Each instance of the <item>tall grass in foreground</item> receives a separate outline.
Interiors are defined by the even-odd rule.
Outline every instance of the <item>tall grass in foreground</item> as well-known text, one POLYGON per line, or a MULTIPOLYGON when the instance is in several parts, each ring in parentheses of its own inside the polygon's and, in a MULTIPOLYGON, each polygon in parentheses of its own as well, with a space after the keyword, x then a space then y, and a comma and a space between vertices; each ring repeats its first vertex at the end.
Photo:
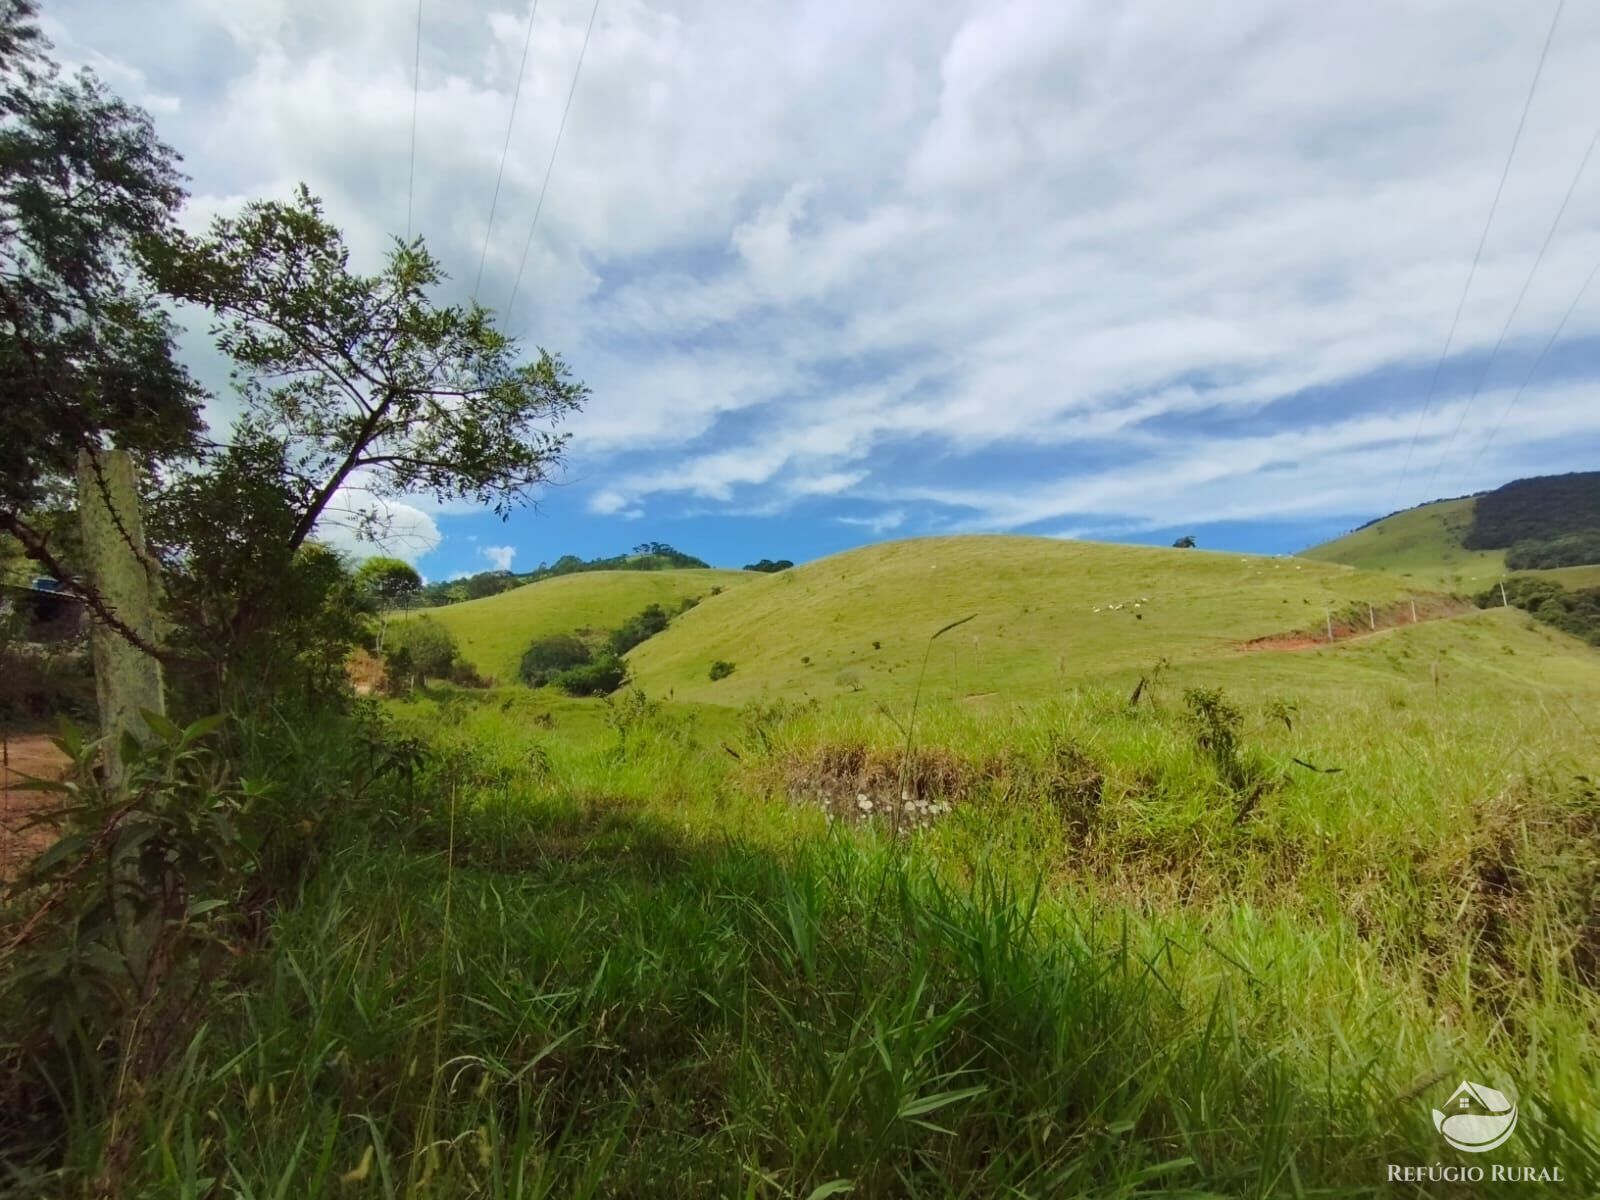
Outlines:
MULTIPOLYGON (((213 998, 182 1052, 125 1103, 118 1121, 142 1130, 123 1185, 128 1195, 715 1196, 1448 1196, 1449 1186, 1387 1184, 1386 1165, 1451 1161, 1427 1114, 1462 1077, 1512 1086, 1523 1116, 1499 1160, 1560 1168, 1574 1197, 1600 1186, 1600 1008, 1593 957, 1600 798, 1577 778, 1594 767, 1581 723, 1526 697, 1425 701, 1426 692, 1286 708, 1282 694, 1244 694, 1239 748, 1273 784, 1243 816, 1234 781, 1198 743, 1175 690, 1130 710, 1125 693, 1080 691, 1043 705, 981 713, 939 706, 921 716, 908 773, 900 717, 776 707, 737 715, 620 700, 607 709, 508 693, 473 701, 442 693, 401 710, 436 747, 420 789, 441 798, 404 837, 356 835, 333 847, 306 893, 276 916, 267 949, 213 998), (952 811, 898 840, 880 816, 828 822, 814 795, 876 781, 942 788, 952 811)), ((89 1097, 74 1124, 65 1177, 39 1180, 38 1192, 86 1191, 103 1167, 104 1111, 89 1097)))
MULTIPOLYGON (((1438 1071, 1473 1071, 1480 1049, 1471 1031, 1441 1032, 1416 1000, 1387 985, 1373 948, 1235 906, 1196 919, 1149 919, 985 877, 953 886, 916 853, 836 835, 783 859, 757 849, 685 845, 643 822, 625 831, 577 809, 547 813, 570 852, 529 871, 457 870, 449 900, 440 859, 364 848, 280 924, 262 976, 219 1000, 173 1069, 136 1106, 145 1130, 132 1188, 137 1194, 323 1194, 443 1196, 759 1196, 872 1195, 1354 1195, 1380 1192, 1385 1162, 1437 1159, 1425 1105, 1397 1099, 1438 1071)), ((1532 1048, 1516 1073, 1539 1081, 1517 1154, 1595 1178, 1588 1067, 1555 1043, 1532 1048)), ((93 1161, 89 1133, 76 1152, 93 1161)))

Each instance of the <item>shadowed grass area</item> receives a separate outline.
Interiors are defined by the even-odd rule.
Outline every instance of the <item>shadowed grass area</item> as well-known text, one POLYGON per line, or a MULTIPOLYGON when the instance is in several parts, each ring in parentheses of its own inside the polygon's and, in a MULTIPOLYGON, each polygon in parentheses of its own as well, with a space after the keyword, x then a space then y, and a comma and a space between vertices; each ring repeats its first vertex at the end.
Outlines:
MULTIPOLYGON (((1151 916, 1074 891, 1044 893, 983 871, 954 878, 927 853, 839 835, 781 853, 681 841, 650 821, 579 809, 551 817, 557 852, 513 870, 449 869, 439 856, 363 851, 278 924, 273 960, 252 984, 221 998, 177 1065, 128 1115, 144 1123, 138 1191, 194 1195, 225 1179, 248 1194, 322 1193, 343 1176, 342 1195, 748 1195, 914 1195, 1186 1195, 1373 1194, 1388 1161, 1433 1160, 1437 1144, 1424 1105, 1400 1102, 1417 1085, 1503 1057, 1514 1038, 1470 1010, 1440 1029, 1420 973, 1394 970, 1353 928, 1304 926, 1241 902, 1151 916)), ((1546 1033, 1515 1065, 1541 1081, 1518 1157, 1592 1172, 1592 1067, 1571 1049, 1583 1026, 1551 995, 1538 1012, 1546 1033)))

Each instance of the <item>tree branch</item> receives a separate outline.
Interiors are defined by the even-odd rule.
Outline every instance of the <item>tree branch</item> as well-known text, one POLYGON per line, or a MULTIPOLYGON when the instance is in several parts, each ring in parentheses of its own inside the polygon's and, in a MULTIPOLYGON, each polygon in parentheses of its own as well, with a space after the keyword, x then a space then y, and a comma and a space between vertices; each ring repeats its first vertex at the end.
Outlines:
POLYGON ((136 648, 162 662, 179 663, 189 661, 156 646, 118 617, 95 588, 71 573, 49 548, 45 538, 22 521, 14 512, 0 509, 0 528, 18 540, 28 557, 41 564, 70 594, 84 603, 100 621, 136 648))

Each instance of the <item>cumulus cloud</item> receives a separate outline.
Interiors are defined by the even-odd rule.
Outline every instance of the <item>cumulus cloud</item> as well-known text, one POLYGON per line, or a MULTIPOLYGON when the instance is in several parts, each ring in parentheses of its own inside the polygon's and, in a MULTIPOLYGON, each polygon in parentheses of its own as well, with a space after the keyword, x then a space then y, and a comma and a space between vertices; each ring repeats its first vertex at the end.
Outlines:
POLYGON ((492 569, 499 571, 509 571, 516 553, 516 547, 508 545, 502 546, 483 546, 479 548, 481 553, 489 562, 492 569))
MULTIPOLYGON (((574 426, 576 465, 595 515, 634 516, 666 506, 773 513, 826 496, 875 508, 873 533, 924 520, 991 528, 1352 513, 1495 484, 1514 474, 1589 466, 1600 443, 1599 289, 1572 314, 1556 369, 1536 378, 1503 427, 1494 421, 1600 253, 1600 163, 1584 178, 1478 398, 1474 370, 1447 370, 1430 401, 1428 373, 1442 350, 1545 33, 1545 15, 1491 1, 1199 6, 1172 1, 1118 7, 1052 0, 811 1, 608 0, 601 11, 535 237, 528 228, 589 14, 588 0, 541 2, 494 228, 485 227, 525 19, 496 0, 465 0, 425 8, 412 222, 451 268, 463 298, 487 246, 482 299, 503 305, 529 247, 511 327, 563 353, 596 394, 574 426), (1398 371, 1419 382, 1370 401, 1371 381, 1398 371)), ((193 174, 197 216, 308 180, 369 264, 406 225, 414 26, 384 0, 310 6, 279 0, 173 0, 158 29, 117 0, 65 0, 51 11, 62 50, 148 97, 193 174)), ((1566 7, 1454 340, 1453 352, 1470 368, 1494 345, 1588 139, 1600 8, 1566 7)))

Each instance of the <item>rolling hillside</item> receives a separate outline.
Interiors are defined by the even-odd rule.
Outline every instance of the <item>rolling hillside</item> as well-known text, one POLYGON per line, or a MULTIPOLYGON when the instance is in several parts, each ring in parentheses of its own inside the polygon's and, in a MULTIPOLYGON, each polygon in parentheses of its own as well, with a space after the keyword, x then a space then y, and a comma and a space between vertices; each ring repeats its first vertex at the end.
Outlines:
POLYGON ((512 682, 523 651, 534 637, 558 633, 609 631, 653 602, 672 609, 686 597, 708 597, 712 587, 736 588, 765 577, 737 570, 681 569, 650 571, 598 571, 559 576, 519 587, 493 596, 411 614, 401 620, 425 615, 447 627, 456 638, 464 658, 481 672, 502 682, 512 682))
POLYGON ((1373 570, 1392 571, 1430 586, 1474 592, 1494 582, 1505 573, 1505 550, 1467 550, 1461 544, 1472 528, 1475 498, 1465 497, 1431 503, 1404 511, 1302 552, 1301 558, 1373 570))
POLYGON ((973 617, 935 642, 926 674, 928 695, 1011 699, 1048 693, 1063 681, 1151 667, 1162 657, 1175 663, 1235 656, 1250 639, 1324 628, 1328 609, 1366 622, 1368 602, 1409 621, 1409 598, 1418 595, 1425 616, 1438 602, 1400 576, 1290 559, 1004 536, 911 539, 854 550, 751 582, 684 615, 629 656, 633 678, 651 695, 734 705, 765 694, 826 699, 859 695, 868 701, 913 691, 930 635, 951 621, 973 617), (716 682, 707 677, 712 661, 732 661, 734 673, 716 682))
MULTIPOLYGON (((1402 511, 1303 552, 1301 558, 1394 572, 1421 585, 1469 593, 1483 590, 1508 573, 1507 554, 1512 545, 1585 537, 1600 538, 1600 519, 1595 514, 1600 502, 1600 472, 1517 480, 1479 496, 1438 501, 1402 511)), ((1600 586, 1600 563, 1519 571, 1551 578, 1569 588, 1600 586)))

